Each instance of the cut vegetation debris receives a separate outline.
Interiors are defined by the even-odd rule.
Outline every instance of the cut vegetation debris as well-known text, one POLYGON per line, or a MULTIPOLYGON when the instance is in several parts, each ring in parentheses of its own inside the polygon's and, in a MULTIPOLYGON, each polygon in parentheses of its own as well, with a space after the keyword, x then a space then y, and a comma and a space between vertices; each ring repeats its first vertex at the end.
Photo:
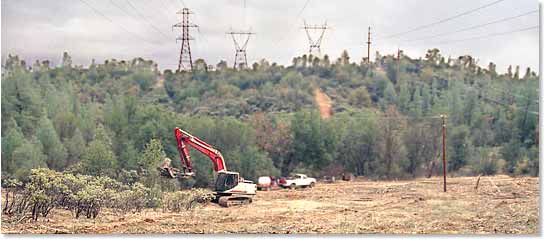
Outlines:
POLYGON ((146 209, 139 213, 119 214, 105 208, 97 219, 73 218, 67 210, 54 209, 46 220, 41 218, 36 222, 11 223, 8 216, 2 216, 2 233, 389 233, 492 234, 538 234, 539 216, 539 179, 534 177, 511 178, 507 176, 481 177, 476 191, 475 187, 478 177, 448 178, 448 193, 441 192, 441 178, 420 179, 407 181, 366 181, 338 182, 327 184, 318 184, 313 188, 259 192, 252 203, 241 207, 223 208, 216 204, 208 204, 188 210, 176 212, 146 209))

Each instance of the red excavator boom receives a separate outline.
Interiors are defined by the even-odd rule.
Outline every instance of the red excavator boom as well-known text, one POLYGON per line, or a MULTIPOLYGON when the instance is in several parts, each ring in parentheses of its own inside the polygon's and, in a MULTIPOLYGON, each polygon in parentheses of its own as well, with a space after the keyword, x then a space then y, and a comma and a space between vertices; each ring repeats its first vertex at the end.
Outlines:
POLYGON ((183 176, 190 176, 194 174, 191 159, 187 145, 191 146, 200 152, 208 156, 212 161, 214 165, 214 171, 219 172, 225 171, 227 170, 224 159, 220 152, 210 145, 196 137, 184 131, 179 128, 175 128, 175 135, 177 143, 177 148, 182 162, 183 168, 183 176))

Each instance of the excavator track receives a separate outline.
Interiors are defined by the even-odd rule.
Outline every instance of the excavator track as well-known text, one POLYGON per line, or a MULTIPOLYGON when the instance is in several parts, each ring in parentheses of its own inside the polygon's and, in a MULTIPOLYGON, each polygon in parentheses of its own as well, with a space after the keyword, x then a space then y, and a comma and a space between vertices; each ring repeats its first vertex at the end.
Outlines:
POLYGON ((238 206, 244 205, 252 203, 252 199, 251 197, 237 196, 220 196, 218 200, 218 204, 223 207, 227 207, 238 206))

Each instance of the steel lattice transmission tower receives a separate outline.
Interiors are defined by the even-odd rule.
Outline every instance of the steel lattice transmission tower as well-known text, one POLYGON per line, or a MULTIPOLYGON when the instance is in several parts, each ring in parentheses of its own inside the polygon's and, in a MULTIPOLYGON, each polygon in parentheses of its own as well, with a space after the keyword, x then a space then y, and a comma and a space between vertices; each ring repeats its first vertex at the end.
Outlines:
POLYGON ((190 41, 194 39, 189 35, 189 29, 192 27, 198 27, 197 25, 191 24, 189 20, 189 15, 193 13, 187 8, 184 8, 176 13, 182 15, 182 22, 175 24, 171 28, 178 27, 182 29, 182 35, 176 38, 176 42, 181 40, 181 47, 178 67, 178 71, 185 70, 193 70, 193 65, 190 45, 190 41))
POLYGON ((317 51, 317 55, 320 56, 321 54, 321 44, 326 30, 331 28, 327 27, 327 22, 326 22, 322 25, 308 25, 305 20, 304 23, 304 27, 302 27, 306 32, 308 38, 309 44, 309 52, 310 56, 314 51, 317 51), (320 31, 320 33, 317 38, 314 38, 312 33, 315 33, 316 31, 320 31))
POLYGON ((249 40, 251 36, 255 34, 254 32, 249 31, 245 32, 243 31, 234 32, 236 31, 231 31, 226 33, 232 37, 236 50, 234 65, 234 68, 242 68, 240 69, 247 67, 247 56, 246 51, 249 40), (238 41, 241 39, 237 39, 237 36, 241 38, 242 41, 238 41), (239 44, 242 43, 244 44, 239 44))

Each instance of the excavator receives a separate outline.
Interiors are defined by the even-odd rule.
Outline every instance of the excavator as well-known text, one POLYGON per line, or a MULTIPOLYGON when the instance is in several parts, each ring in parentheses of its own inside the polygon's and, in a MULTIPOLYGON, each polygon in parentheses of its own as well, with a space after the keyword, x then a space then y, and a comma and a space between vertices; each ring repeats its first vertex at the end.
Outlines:
POLYGON ((228 207, 236 205, 242 205, 251 203, 256 193, 256 184, 249 180, 246 180, 236 172, 227 171, 226 163, 221 153, 211 145, 196 137, 176 127, 174 130, 178 150, 182 167, 182 170, 172 167, 169 159, 166 159, 164 163, 160 167, 161 175, 170 178, 189 178, 194 176, 191 158, 189 151, 188 146, 192 147, 210 158, 213 163, 216 174, 215 189, 215 202, 224 207, 228 207))

